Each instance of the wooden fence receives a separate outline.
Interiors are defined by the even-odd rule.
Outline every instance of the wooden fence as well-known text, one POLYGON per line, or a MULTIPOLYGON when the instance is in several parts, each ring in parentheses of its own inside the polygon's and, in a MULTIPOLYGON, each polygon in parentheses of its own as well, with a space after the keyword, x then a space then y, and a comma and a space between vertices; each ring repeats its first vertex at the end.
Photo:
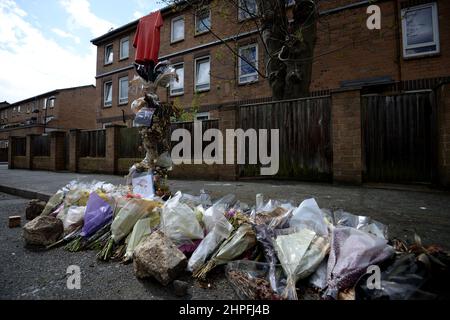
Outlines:
POLYGON ((80 157, 103 158, 106 154, 106 130, 95 130, 93 131, 82 131, 80 134, 80 157))
POLYGON ((366 182, 417 183, 430 182, 434 179, 437 165, 436 142, 436 110, 434 100, 434 95, 430 92, 421 92, 407 94, 387 96, 382 95, 362 96, 363 170, 363 177, 366 182))
POLYGON ((33 136, 31 147, 32 147, 32 155, 38 157, 49 157, 50 155, 50 144, 51 140, 49 135, 44 136, 42 135, 40 136, 33 136))
MULTIPOLYGON (((139 131, 141 130, 138 128, 120 128, 119 158, 145 158, 145 151, 142 147, 142 140, 139 131)), ((185 129, 189 131, 194 142, 194 122, 180 122, 178 123, 172 123, 171 128, 172 132, 177 129, 185 129)), ((203 133, 209 129, 219 129, 219 120, 206 120, 202 122, 202 127, 203 133)), ((207 145, 211 142, 203 142, 203 150, 207 145)), ((192 142, 192 149, 191 154, 193 155, 194 149, 194 145, 192 142)), ((172 146, 177 144, 177 142, 172 142, 172 146)))
POLYGON ((13 147, 12 151, 14 156, 26 156, 26 138, 24 137, 16 137, 18 138, 14 138, 13 146, 11 147, 13 147))
MULTIPOLYGON (((332 177, 332 160, 331 123, 331 100, 329 96, 323 96, 304 99, 281 101, 243 106, 239 107, 237 126, 245 131, 249 129, 279 129, 280 139, 279 143, 280 165, 278 177, 288 179, 294 179, 324 181, 330 181, 332 177)), ((260 165, 241 165, 240 170, 240 177, 255 177, 260 175, 260 165)), ((246 154, 248 158, 248 146, 246 154)), ((270 137, 267 142, 270 144, 270 137)))

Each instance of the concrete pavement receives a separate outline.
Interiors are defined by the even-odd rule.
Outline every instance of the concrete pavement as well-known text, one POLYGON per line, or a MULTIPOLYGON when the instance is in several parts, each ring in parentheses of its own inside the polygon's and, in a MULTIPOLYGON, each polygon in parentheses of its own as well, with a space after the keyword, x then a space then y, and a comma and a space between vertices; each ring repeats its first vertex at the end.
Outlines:
MULTIPOLYGON (((388 225, 390 229, 391 236, 401 238, 411 238, 415 230, 422 237, 425 243, 436 243, 450 250, 450 194, 445 192, 420 192, 412 190, 393 190, 363 187, 338 186, 329 184, 323 184, 277 181, 245 182, 241 181, 233 182, 189 181, 175 180, 170 182, 171 190, 194 194, 198 194, 204 188, 214 199, 226 194, 233 193, 242 201, 251 204, 255 204, 255 194, 260 193, 264 194, 266 198, 291 200, 295 205, 307 198, 314 197, 322 208, 341 208, 354 214, 370 216, 388 225)), ((26 198, 39 198, 45 200, 72 180, 89 181, 95 180, 109 182, 115 184, 125 184, 124 177, 107 175, 62 173, 21 170, 8 170, 6 166, 0 164, 0 191, 26 198)))

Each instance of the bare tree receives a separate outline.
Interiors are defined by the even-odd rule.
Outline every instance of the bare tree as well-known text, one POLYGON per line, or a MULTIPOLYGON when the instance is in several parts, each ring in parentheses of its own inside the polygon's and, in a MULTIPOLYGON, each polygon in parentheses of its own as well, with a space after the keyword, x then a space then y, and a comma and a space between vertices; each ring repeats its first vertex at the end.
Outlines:
MULTIPOLYGON (((257 5, 257 12, 247 5, 248 1, 236 0, 221 1, 224 5, 233 6, 246 13, 252 20, 259 36, 264 44, 266 60, 266 69, 264 74, 245 57, 239 55, 239 50, 224 40, 213 30, 208 26, 204 25, 209 31, 229 49, 234 56, 238 57, 254 68, 261 76, 269 81, 273 98, 278 100, 298 98, 308 96, 311 78, 314 49, 316 41, 317 25, 318 16, 316 3, 319 0, 295 0, 292 10, 292 19, 288 19, 286 7, 287 0, 254 0, 257 5)), ((192 8, 194 13, 199 9, 212 2, 208 0, 162 0, 169 5, 173 5, 174 10, 183 11, 188 7, 192 8)))

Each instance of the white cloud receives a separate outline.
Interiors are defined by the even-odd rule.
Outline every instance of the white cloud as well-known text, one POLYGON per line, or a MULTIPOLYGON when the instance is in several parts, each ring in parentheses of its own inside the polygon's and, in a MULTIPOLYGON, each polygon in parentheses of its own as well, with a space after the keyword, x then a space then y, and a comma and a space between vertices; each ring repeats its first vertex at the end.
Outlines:
POLYGON ((69 15, 68 24, 71 29, 75 30, 79 28, 85 28, 89 30, 94 37, 100 36, 108 32, 110 29, 116 26, 112 23, 95 15, 91 10, 89 0, 61 0, 60 3, 65 10, 69 15))
POLYGON ((52 30, 51 31, 57 35, 63 38, 69 38, 75 41, 75 43, 80 44, 81 41, 80 38, 74 35, 60 29, 56 28, 52 28, 52 30))
POLYGON ((144 15, 143 13, 139 11, 135 11, 133 15, 133 16, 135 19, 139 19, 143 17, 144 15))
POLYGON ((74 50, 65 49, 52 39, 46 38, 42 32, 27 21, 27 14, 12 0, 1 0, 0 5, 0 59, 1 63, 0 82, 0 101, 7 100, 13 102, 59 88, 90 84, 94 83, 96 52, 94 46, 85 54, 77 54, 74 50))

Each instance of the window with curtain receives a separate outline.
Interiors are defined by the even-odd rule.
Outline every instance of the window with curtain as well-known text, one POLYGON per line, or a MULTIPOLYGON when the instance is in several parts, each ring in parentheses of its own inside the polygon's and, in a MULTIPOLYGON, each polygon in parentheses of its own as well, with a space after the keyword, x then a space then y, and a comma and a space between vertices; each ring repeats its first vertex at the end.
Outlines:
POLYGON ((258 74, 257 70, 258 66, 258 48, 257 44, 253 44, 239 48, 239 83, 241 84, 246 83, 253 82, 258 80, 258 74))
POLYGON ((105 107, 112 106, 112 82, 106 82, 104 85, 104 105, 105 107))
POLYGON ((210 89, 210 58, 208 57, 203 57, 205 58, 200 58, 196 60, 196 64, 195 85, 195 90, 198 91, 206 91, 210 89))
POLYGON ((128 102, 128 90, 129 86, 128 81, 128 77, 124 77, 119 79, 119 104, 127 104, 128 102))
POLYGON ((113 46, 112 44, 105 46, 105 64, 111 64, 113 61, 113 55, 114 57, 113 50, 113 46))
POLYGON ((128 37, 126 38, 121 39, 120 44, 120 60, 125 59, 129 57, 129 39, 128 37))
POLYGON ((195 28, 196 34, 200 34, 206 32, 208 32, 211 27, 211 12, 209 7, 205 7, 205 8, 198 10, 196 14, 195 24, 195 28))
POLYGON ((171 42, 175 42, 179 41, 184 40, 185 28, 185 26, 184 17, 179 17, 172 19, 171 34, 171 42))
POLYGON ((256 0, 239 0, 239 19, 240 21, 248 19, 254 17, 257 13, 257 5, 256 0))
POLYGON ((184 64, 182 63, 180 64, 174 65, 174 67, 178 76, 179 79, 178 83, 175 79, 171 81, 170 88, 170 92, 171 96, 181 95, 184 94, 184 64))
POLYGON ((403 43, 404 57, 413 57, 426 55, 440 52, 439 32, 437 8, 436 3, 429 3, 427 4, 406 8, 402 10, 402 25, 403 43))

